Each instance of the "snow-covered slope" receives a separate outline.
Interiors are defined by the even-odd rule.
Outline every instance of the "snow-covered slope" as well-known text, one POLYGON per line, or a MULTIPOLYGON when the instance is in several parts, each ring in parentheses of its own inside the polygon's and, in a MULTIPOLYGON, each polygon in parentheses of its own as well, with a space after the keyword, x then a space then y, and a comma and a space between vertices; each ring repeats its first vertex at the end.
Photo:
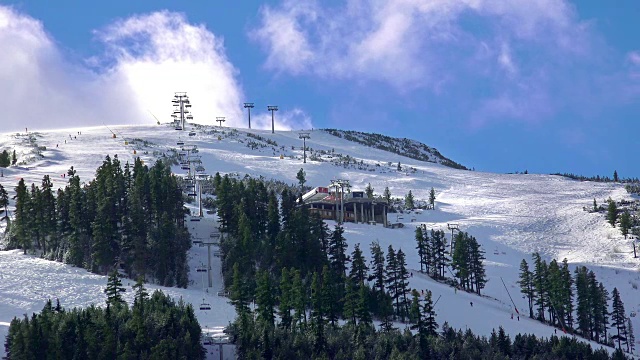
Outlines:
MULTIPOLYGON (((439 324, 445 321, 458 328, 471 327, 476 333, 488 335, 492 328, 502 325, 511 334, 524 332, 545 336, 553 334, 553 329, 522 317, 518 320, 509 318, 513 310, 500 278, 504 280, 519 309, 524 310, 527 306, 516 285, 519 263, 524 258, 529 261, 533 252, 538 251, 547 258, 567 258, 571 264, 586 264, 610 290, 618 286, 628 313, 640 310, 638 260, 633 258, 631 243, 605 222, 604 215, 585 212, 582 208, 591 206, 594 198, 600 203, 610 197, 616 200, 629 197, 621 185, 574 181, 551 175, 510 175, 458 170, 435 163, 421 161, 373 148, 320 131, 311 131, 307 146, 313 149, 306 164, 302 164, 302 143, 297 132, 277 132, 196 126, 194 136, 163 126, 111 127, 117 138, 105 127, 35 132, 30 134, 0 134, 0 149, 17 149, 19 166, 6 169, 0 183, 12 192, 19 178, 38 183, 46 173, 50 175, 56 188, 66 185, 66 179, 60 176, 73 165, 84 182, 89 180, 106 155, 117 154, 122 162, 141 156, 147 163, 177 147, 178 140, 197 145, 206 171, 211 174, 218 172, 275 179, 294 184, 297 171, 304 168, 309 186, 325 186, 335 178, 350 180, 353 189, 363 189, 369 182, 379 195, 387 185, 394 197, 403 197, 410 189, 417 199, 426 200, 432 186, 436 192, 436 210, 404 215, 402 221, 394 214, 389 214, 390 221, 406 222, 402 229, 387 229, 377 226, 345 223, 346 236, 351 248, 358 242, 364 250, 376 239, 386 249, 389 244, 405 251, 409 268, 419 270, 418 257, 415 251, 414 226, 423 223, 429 228, 446 229, 448 223, 454 222, 478 239, 486 252, 489 281, 485 293, 494 300, 454 291, 417 273, 410 279, 412 288, 433 290, 435 298, 442 297, 436 306, 439 324), (396 169, 399 161, 403 169, 396 169)), ((0 337, 13 317, 40 310, 46 298, 60 298, 64 307, 71 307, 103 302, 106 278, 64 265, 24 256, 15 251, 0 252, 0 337)), ((210 327, 224 325, 233 317, 233 310, 223 297, 203 292, 200 274, 194 268, 206 259, 206 248, 191 249, 192 285, 187 289, 162 289, 199 306, 203 298, 213 306, 212 312, 199 311, 200 324, 210 327)), ((205 234, 214 224, 212 218, 192 229, 194 234, 205 234)), ((636 329, 640 328, 637 318, 632 318, 636 329)), ((183 173, 177 165, 173 170, 178 174, 183 173)))

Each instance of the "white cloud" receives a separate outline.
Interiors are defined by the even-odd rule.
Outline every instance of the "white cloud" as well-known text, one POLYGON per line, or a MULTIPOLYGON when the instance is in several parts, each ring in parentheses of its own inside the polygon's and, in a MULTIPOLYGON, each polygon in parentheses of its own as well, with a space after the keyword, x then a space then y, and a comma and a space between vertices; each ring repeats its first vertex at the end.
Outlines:
MULTIPOLYGON (((295 109, 284 111, 278 111, 274 112, 274 126, 275 130, 307 130, 312 128, 313 126, 311 119, 304 111, 298 108, 293 108, 295 109)), ((272 123, 272 118, 271 111, 267 113, 258 113, 254 116, 252 113, 252 128, 265 129, 271 129, 272 123)))
MULTIPOLYGON (((226 56, 223 40, 201 25, 190 24, 184 15, 163 11, 121 19, 95 32, 96 40, 105 46, 104 53, 89 57, 82 65, 69 62, 39 21, 8 7, 0 6, 0 48, 4 49, 0 61, 0 90, 2 94, 2 131, 22 130, 26 125, 31 129, 113 124, 152 123, 150 111, 163 121, 170 122, 171 100, 175 91, 186 91, 192 99, 194 122, 205 124, 215 124, 215 116, 226 116, 228 126, 246 126, 241 107, 244 97, 241 86, 236 78, 238 72, 226 56)), ((290 125, 306 124, 308 120, 297 117, 302 122, 290 125)))
POLYGON ((317 1, 303 2, 284 0, 279 7, 263 6, 261 25, 250 34, 268 52, 266 64, 268 68, 295 74, 306 73, 328 77, 365 79, 383 81, 401 90, 419 87, 432 87, 439 83, 453 64, 469 60, 469 52, 480 44, 497 44, 492 52, 499 54, 499 64, 512 74, 516 71, 514 54, 496 39, 506 38, 552 48, 556 51, 582 53, 588 50, 588 42, 585 38, 587 25, 578 21, 574 8, 565 1, 549 0, 524 0, 504 1, 482 0, 392 0, 384 1, 346 0, 338 7, 321 7, 317 1), (471 18, 490 23, 487 29, 479 30, 465 23, 471 18))
POLYGON ((632 51, 627 54, 627 60, 632 64, 638 66, 640 66, 640 51, 632 51))
POLYGON ((503 43, 501 47, 500 53, 498 57, 498 62, 503 69, 510 75, 514 75, 517 71, 517 69, 512 59, 510 47, 507 43, 503 43))
POLYGON ((238 126, 243 123, 241 103, 244 98, 241 87, 235 78, 237 71, 226 57, 222 39, 217 37, 202 25, 193 25, 188 23, 184 15, 163 11, 117 21, 104 29, 96 32, 97 38, 106 45, 108 58, 102 59, 114 64, 103 75, 104 79, 117 87, 123 84, 127 84, 140 110, 148 109, 163 120, 169 121, 172 107, 170 101, 175 91, 186 91, 193 105, 192 110, 195 122, 203 124, 215 124, 215 116, 226 116, 228 126, 238 126))

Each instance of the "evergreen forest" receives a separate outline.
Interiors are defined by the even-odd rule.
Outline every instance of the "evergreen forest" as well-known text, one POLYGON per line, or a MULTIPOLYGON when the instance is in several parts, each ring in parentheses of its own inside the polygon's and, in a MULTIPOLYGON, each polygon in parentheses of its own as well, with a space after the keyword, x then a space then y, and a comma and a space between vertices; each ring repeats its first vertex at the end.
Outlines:
POLYGON ((116 155, 112 158, 107 156, 96 172, 95 179, 87 183, 83 183, 72 166, 66 174, 68 185, 63 189, 54 190, 49 175, 44 175, 41 184, 28 185, 21 178, 15 189, 15 212, 9 227, 8 248, 21 248, 25 253, 36 253, 48 259, 60 261, 104 275, 116 268, 131 278, 142 276, 161 285, 187 287, 188 281, 187 252, 191 245, 189 234, 184 224, 185 212, 182 192, 175 177, 162 161, 158 161, 149 169, 138 157, 132 165, 127 162, 123 167, 116 155))
POLYGON ((91 306, 87 308, 67 310, 61 307, 59 301, 53 306, 51 300, 47 301, 42 311, 29 317, 26 315, 21 319, 16 318, 11 322, 5 342, 6 359, 70 359, 85 360, 103 359, 107 360, 120 359, 205 359, 205 351, 200 341, 201 330, 191 305, 175 301, 160 291, 155 291, 150 297, 140 279, 133 287, 135 299, 131 309, 121 297, 122 288, 116 272, 109 279, 106 307, 91 306))

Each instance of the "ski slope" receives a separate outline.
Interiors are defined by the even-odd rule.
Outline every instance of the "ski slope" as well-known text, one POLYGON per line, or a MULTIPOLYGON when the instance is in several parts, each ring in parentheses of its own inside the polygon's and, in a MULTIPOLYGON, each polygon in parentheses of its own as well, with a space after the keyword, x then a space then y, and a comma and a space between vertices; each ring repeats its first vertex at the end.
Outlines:
MULTIPOLYGON (((514 310, 500 278, 504 280, 519 310, 527 314, 527 302, 520 294, 516 284, 520 262, 523 258, 530 262, 532 252, 539 251, 547 260, 567 258, 571 265, 585 265, 594 271, 609 291, 618 287, 628 313, 640 311, 638 259, 633 259, 631 240, 625 240, 618 230, 607 224, 603 214, 587 213, 582 207, 591 207, 594 197, 600 204, 610 197, 616 200, 630 197, 621 185, 575 181, 552 175, 497 174, 451 169, 438 164, 419 161, 354 143, 318 130, 311 132, 307 144, 317 156, 302 164, 302 142, 295 131, 269 131, 196 126, 194 136, 162 126, 123 126, 43 131, 30 134, 0 134, 0 148, 16 149, 20 166, 4 169, 0 182, 11 194, 20 177, 28 183, 39 183, 45 174, 50 175, 55 188, 66 186, 66 178, 60 176, 73 165, 83 182, 90 180, 106 155, 117 154, 122 164, 139 156, 149 165, 161 154, 169 154, 179 140, 198 146, 204 167, 209 175, 218 172, 280 180, 294 185, 299 168, 304 168, 309 186, 325 186, 333 179, 349 179, 353 190, 363 190, 369 182, 379 195, 387 185, 393 197, 404 197, 410 189, 417 200, 426 200, 432 186, 436 192, 436 209, 401 215, 389 214, 389 222, 404 222, 405 228, 393 229, 361 224, 345 223, 345 234, 351 250, 357 242, 366 251, 372 241, 378 240, 385 251, 389 245, 406 253, 408 267, 415 271, 410 280, 411 288, 432 290, 436 299, 441 296, 436 308, 439 325, 446 321, 455 328, 470 328, 480 335, 489 335, 492 329, 502 325, 512 336, 520 332, 548 336, 554 334, 554 329, 523 317, 511 319, 514 310), (478 239, 486 253, 488 283, 483 298, 458 291, 433 281, 419 273, 418 255, 415 250, 414 231, 418 224, 448 232, 446 223, 455 223, 478 239), (336 161, 347 156, 356 161, 348 164, 336 161)), ((60 298, 63 306, 70 307, 104 303, 106 278, 69 266, 23 255, 18 251, 2 251, 0 255, 0 337, 4 334, 12 317, 40 310, 47 298, 60 298)), ((225 326, 235 316, 225 297, 216 296, 220 286, 219 259, 214 257, 214 286, 208 293, 203 291, 202 276, 194 270, 206 259, 206 248, 195 247, 190 251, 191 283, 188 289, 165 288, 149 285, 150 289, 159 289, 194 304, 197 309, 203 300, 213 306, 211 311, 196 311, 202 327, 225 326)), ((215 219, 207 216, 206 221, 189 223, 193 237, 206 237, 215 226, 215 219)), ((640 329, 637 318, 632 318, 634 329, 640 329)), ((176 174, 184 174, 177 165, 173 170, 176 174)))

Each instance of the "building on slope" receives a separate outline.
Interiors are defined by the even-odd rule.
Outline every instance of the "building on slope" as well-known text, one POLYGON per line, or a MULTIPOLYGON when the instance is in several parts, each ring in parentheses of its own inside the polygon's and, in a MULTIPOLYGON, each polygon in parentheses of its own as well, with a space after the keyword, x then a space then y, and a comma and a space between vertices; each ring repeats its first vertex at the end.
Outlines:
POLYGON ((347 193, 343 193, 333 190, 328 187, 316 187, 302 196, 302 201, 309 208, 309 212, 318 214, 322 219, 340 221, 341 216, 344 222, 365 223, 374 225, 381 224, 385 227, 389 225, 387 220, 388 204, 382 197, 376 197, 368 198, 364 191, 352 191, 347 193))

